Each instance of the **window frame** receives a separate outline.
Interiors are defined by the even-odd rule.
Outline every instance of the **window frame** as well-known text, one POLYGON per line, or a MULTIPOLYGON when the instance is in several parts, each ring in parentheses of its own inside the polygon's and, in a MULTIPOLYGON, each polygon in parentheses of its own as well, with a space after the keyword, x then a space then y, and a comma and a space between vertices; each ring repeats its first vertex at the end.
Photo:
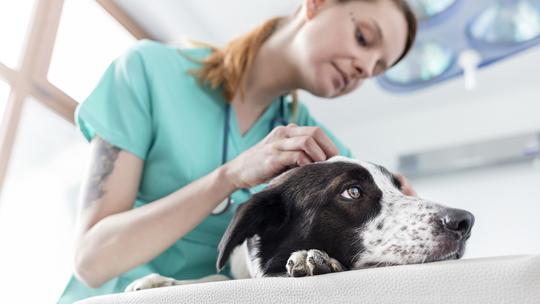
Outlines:
MULTIPOLYGON (((65 0, 35 0, 32 14, 30 18, 27 32, 18 65, 13 70, 0 62, 0 77, 10 86, 10 93, 6 103, 4 114, 0 118, 0 193, 1 193, 21 118, 22 109, 25 101, 30 96, 45 106, 47 109, 71 123, 74 124, 74 112, 79 103, 59 88, 49 82, 47 76, 50 65, 63 7, 65 0)), ((147 33, 141 26, 116 4, 109 0, 91 0, 96 2, 133 36, 137 39, 156 39, 147 33)))

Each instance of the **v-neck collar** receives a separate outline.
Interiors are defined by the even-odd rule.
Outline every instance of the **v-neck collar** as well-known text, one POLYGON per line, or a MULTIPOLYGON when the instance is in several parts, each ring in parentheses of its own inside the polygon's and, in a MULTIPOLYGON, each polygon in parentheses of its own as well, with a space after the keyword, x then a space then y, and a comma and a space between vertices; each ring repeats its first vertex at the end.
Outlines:
POLYGON ((279 96, 267 107, 263 113, 251 126, 244 135, 241 135, 236 113, 234 107, 230 106, 229 129, 230 136, 234 143, 241 151, 257 142, 269 133, 272 119, 277 115, 276 113, 279 106, 279 96))

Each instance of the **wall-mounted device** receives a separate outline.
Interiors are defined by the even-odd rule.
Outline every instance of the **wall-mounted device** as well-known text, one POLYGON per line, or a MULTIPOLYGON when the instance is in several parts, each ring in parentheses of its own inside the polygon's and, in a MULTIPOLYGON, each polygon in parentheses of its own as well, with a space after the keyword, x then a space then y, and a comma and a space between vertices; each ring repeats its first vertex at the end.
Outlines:
POLYGON ((415 153, 405 154, 399 156, 398 170, 408 177, 423 177, 446 173, 451 173, 478 168, 491 167, 501 165, 535 160, 540 158, 540 132, 531 133, 496 139, 450 147, 415 153))

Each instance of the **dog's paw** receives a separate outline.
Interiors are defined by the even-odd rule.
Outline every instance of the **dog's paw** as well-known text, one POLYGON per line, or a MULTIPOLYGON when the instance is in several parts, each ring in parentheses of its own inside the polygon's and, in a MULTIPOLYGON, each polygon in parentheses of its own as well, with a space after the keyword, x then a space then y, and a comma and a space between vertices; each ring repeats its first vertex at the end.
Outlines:
POLYGON ((154 273, 134 281, 126 287, 124 291, 127 292, 136 291, 146 289, 177 285, 177 281, 171 278, 165 277, 155 273, 154 273))
POLYGON ((292 253, 286 264, 287 274, 292 277, 297 277, 310 276, 334 272, 339 272, 345 270, 341 263, 334 259, 324 252, 316 249, 310 250, 303 250, 292 253))

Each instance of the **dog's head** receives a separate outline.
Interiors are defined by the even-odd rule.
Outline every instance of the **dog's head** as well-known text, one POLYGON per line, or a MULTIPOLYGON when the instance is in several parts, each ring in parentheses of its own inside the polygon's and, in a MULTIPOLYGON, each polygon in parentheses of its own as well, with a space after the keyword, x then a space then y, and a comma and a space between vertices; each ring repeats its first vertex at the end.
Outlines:
POLYGON ((388 265, 410 264, 460 258, 464 254, 465 242, 469 238, 474 219, 472 214, 463 210, 453 209, 416 197, 406 196, 400 190, 399 180, 383 167, 371 163, 340 157, 334 157, 328 161, 295 168, 274 179, 267 189, 255 195, 238 209, 219 245, 218 270, 223 267, 234 248, 245 240, 256 236, 258 241, 258 256, 264 273, 282 272, 287 259, 292 252, 303 249, 316 249, 323 250, 349 268, 363 268, 388 265))

